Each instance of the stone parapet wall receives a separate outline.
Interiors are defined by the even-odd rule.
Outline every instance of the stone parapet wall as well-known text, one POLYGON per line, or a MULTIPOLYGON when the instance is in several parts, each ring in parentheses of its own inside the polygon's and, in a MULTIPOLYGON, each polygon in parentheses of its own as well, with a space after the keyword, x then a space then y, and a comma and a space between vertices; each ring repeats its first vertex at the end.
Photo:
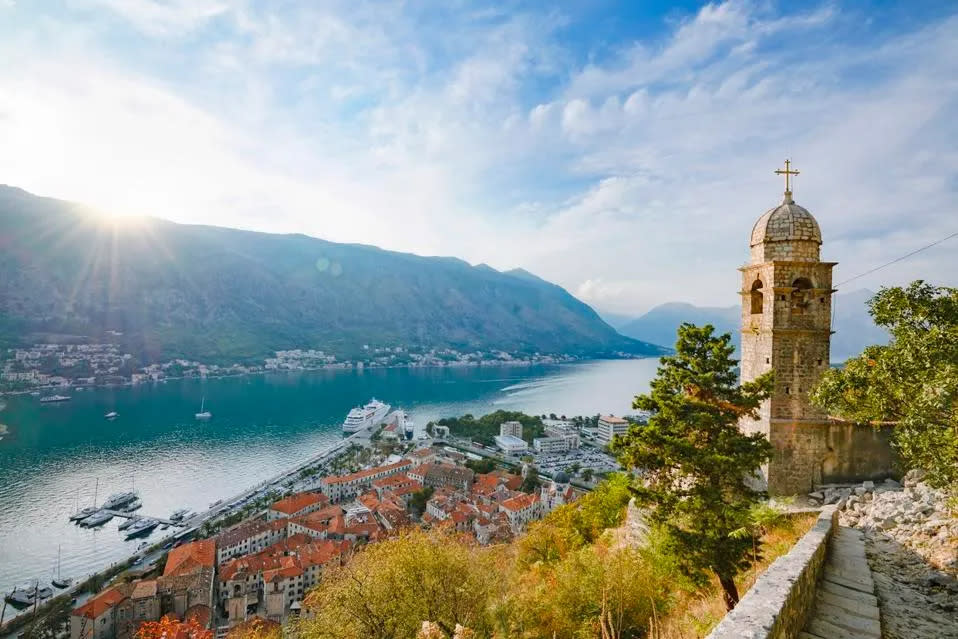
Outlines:
POLYGON ((829 540, 837 527, 837 509, 833 506, 826 506, 813 528, 799 540, 790 552, 774 561, 759 578, 741 601, 709 634, 707 639, 787 639, 798 636, 804 627, 814 607, 817 583, 824 569, 829 540))

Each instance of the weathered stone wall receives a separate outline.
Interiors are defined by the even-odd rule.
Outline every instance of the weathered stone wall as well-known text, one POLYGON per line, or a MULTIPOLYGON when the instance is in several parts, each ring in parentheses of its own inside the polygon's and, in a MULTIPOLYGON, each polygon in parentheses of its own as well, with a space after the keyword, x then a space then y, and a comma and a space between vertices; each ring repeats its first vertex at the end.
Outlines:
POLYGON ((894 468, 894 457, 890 445, 891 427, 876 428, 837 421, 793 421, 772 419, 770 423, 769 439, 774 449, 773 458, 766 471, 769 493, 790 495, 807 493, 822 484, 881 479, 892 476, 894 468))
POLYGON ((834 506, 826 506, 813 528, 800 539, 789 553, 777 559, 756 582, 735 608, 713 630, 706 639, 790 639, 797 636, 803 629, 814 606, 817 583, 824 568, 828 543, 837 525, 837 512, 834 506))

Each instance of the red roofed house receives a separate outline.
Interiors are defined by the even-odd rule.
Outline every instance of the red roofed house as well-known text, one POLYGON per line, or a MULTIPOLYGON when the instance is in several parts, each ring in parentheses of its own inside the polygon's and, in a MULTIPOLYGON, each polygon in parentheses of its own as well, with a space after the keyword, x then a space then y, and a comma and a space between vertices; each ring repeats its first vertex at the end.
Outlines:
POLYGON ((286 518, 290 518, 305 515, 325 507, 329 504, 329 498, 320 493, 312 492, 304 492, 291 495, 274 503, 270 508, 267 514, 267 519, 271 521, 286 518))
POLYGON ((143 622, 159 620, 161 615, 160 600, 158 593, 158 585, 155 579, 149 580, 139 580, 132 582, 132 590, 128 598, 122 601, 118 606, 117 612, 116 635, 117 639, 132 639, 143 622))
POLYGON ((115 636, 118 619, 118 608, 120 603, 126 599, 134 588, 129 584, 121 584, 104 591, 72 611, 70 619, 71 639, 111 639, 115 636))
POLYGON ((500 505, 500 510, 506 514, 513 533, 517 534, 525 529, 529 522, 541 518, 542 514, 541 503, 538 494, 524 494, 524 493, 503 501, 500 505))
POLYGON ((160 597, 161 611, 164 614, 171 612, 181 621, 189 608, 199 604, 210 607, 213 603, 213 592, 216 557, 216 544, 214 540, 208 539, 188 543, 172 549, 168 555, 163 575, 157 579, 157 589, 160 597))
POLYGON ((217 552, 217 564, 221 564, 231 558, 257 552, 285 538, 287 534, 286 518, 267 522, 256 518, 241 523, 220 533, 216 538, 217 552))
POLYGON ((412 467, 413 463, 407 459, 396 463, 376 467, 343 476, 334 476, 321 478, 319 483, 321 491, 334 503, 351 499, 368 490, 374 481, 407 471, 412 467))

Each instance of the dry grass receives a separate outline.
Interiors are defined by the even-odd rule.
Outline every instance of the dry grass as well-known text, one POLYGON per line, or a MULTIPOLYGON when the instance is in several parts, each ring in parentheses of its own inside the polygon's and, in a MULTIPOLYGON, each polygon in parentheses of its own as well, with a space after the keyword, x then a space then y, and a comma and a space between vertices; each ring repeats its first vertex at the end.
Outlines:
MULTIPOLYGON (((699 639, 706 636, 710 631, 724 616, 726 612, 721 590, 716 579, 707 591, 680 592, 669 612, 656 620, 648 639, 699 639)), ((818 518, 816 513, 804 513, 791 516, 786 523, 775 528, 763 537, 763 558, 748 571, 738 576, 736 580, 740 596, 744 597, 755 581, 775 559, 787 553, 799 538, 809 530, 818 518)))

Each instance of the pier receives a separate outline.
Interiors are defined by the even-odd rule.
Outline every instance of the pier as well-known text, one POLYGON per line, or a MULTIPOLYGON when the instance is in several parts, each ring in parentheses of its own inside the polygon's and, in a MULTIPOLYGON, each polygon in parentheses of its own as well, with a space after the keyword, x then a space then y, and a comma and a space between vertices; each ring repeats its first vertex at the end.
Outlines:
POLYGON ((147 518, 155 520, 162 524, 170 526, 185 526, 185 521, 174 521, 166 518, 141 514, 135 511, 131 512, 119 511, 107 509, 103 509, 101 510, 115 517, 119 517, 129 519, 145 519, 147 518))

